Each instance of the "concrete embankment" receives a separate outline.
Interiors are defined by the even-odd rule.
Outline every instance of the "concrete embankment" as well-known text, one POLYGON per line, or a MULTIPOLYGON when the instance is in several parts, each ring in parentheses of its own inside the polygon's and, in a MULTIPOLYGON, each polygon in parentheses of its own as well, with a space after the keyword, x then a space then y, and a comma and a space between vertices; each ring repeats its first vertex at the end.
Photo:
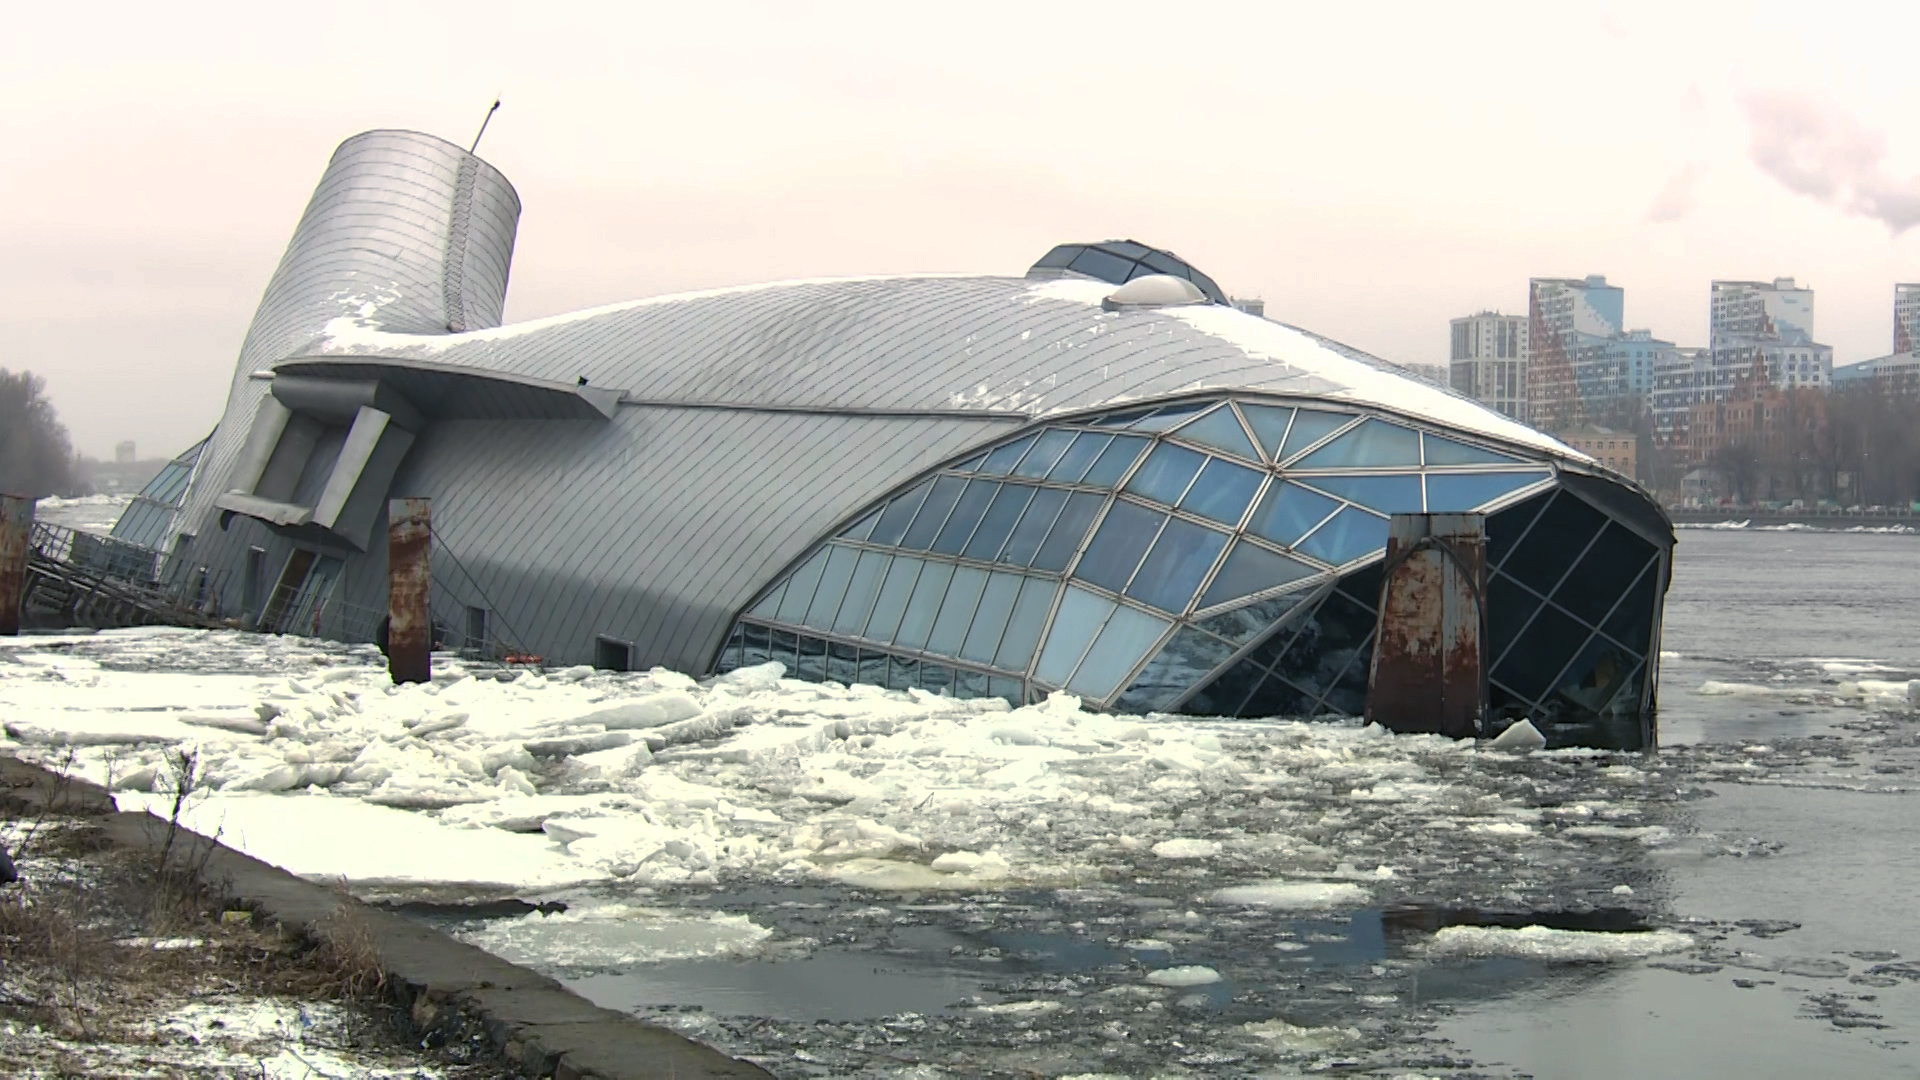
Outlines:
MULTIPOLYGON (((181 832, 172 853, 181 865, 200 867, 202 882, 224 894, 227 904, 288 933, 314 939, 350 924, 378 956, 391 1000, 405 1010, 417 1037, 430 1044, 484 1040, 507 1070, 522 1076, 615 1080, 647 1078, 766 1078, 766 1071, 628 1015, 597 1007, 558 983, 391 912, 384 911, 193 834, 181 832)), ((0 758, 0 803, 9 813, 28 814, 51 801, 59 811, 101 816, 110 842, 157 856, 167 832, 167 823, 149 814, 117 812, 110 794, 96 785, 9 758, 0 758)))

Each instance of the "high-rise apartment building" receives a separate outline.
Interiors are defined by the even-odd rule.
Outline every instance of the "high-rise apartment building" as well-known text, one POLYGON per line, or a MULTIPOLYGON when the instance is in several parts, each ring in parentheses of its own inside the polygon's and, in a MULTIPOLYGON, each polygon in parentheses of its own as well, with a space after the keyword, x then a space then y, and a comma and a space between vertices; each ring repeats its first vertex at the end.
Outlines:
POLYGON ((1711 284, 1710 345, 1714 367, 1730 372, 1757 373, 1763 363, 1769 383, 1784 389, 1808 386, 1824 389, 1832 383, 1832 349, 1814 340, 1814 291, 1785 276, 1769 282, 1716 280, 1711 284))
POLYGON ((1673 348, 1655 365, 1651 401, 1653 442, 1657 448, 1684 451, 1687 445, 1690 413, 1693 406, 1725 396, 1720 374, 1713 366, 1711 350, 1704 348, 1673 348))
POLYGON ((1902 283, 1895 285, 1894 308, 1894 329, 1893 354, 1920 352, 1920 283, 1902 283))
POLYGON ((1526 383, 1528 348, 1528 319, 1484 310, 1478 314, 1452 320, 1449 380, 1451 387, 1511 417, 1525 422, 1528 417, 1526 383))
POLYGON ((1529 423, 1546 430, 1560 431, 1594 419, 1607 411, 1616 382, 1612 341, 1623 333, 1624 293, 1620 287, 1608 285, 1603 275, 1591 275, 1583 279, 1534 278, 1530 281, 1528 329, 1529 351, 1526 378, 1529 423))

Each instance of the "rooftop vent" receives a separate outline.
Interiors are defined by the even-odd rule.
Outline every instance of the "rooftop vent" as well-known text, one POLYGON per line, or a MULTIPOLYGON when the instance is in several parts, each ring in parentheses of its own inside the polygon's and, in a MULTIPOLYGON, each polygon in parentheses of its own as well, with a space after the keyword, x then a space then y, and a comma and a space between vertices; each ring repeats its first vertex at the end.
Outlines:
POLYGON ((1163 274, 1152 274, 1134 278, 1108 295, 1102 302, 1103 309, 1110 311, 1141 308, 1197 305, 1210 303, 1209 298, 1199 287, 1187 279, 1163 274))

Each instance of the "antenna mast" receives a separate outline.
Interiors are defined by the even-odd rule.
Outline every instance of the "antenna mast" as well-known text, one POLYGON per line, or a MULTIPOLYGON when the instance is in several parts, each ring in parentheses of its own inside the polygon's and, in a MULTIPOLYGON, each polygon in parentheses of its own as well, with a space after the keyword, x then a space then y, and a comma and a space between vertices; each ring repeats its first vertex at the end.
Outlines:
POLYGON ((486 115, 468 153, 472 154, 476 152, 479 141, 483 136, 492 116, 500 107, 501 101, 496 98, 486 115))

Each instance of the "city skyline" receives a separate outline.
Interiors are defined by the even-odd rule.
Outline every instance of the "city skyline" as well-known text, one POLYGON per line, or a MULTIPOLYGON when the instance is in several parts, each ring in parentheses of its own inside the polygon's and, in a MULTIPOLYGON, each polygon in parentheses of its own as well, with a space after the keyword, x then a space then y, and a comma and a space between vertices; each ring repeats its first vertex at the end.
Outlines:
POLYGON ((1180 253, 1237 297, 1263 297, 1268 314, 1404 364, 1446 364, 1449 318, 1486 308, 1524 310, 1528 278, 1602 274, 1635 294, 1627 322, 1683 344, 1705 343, 1707 282, 1791 275, 1821 290, 1822 334, 1840 365, 1886 353, 1888 287, 1920 278, 1920 144, 1901 125, 1920 100, 1902 67, 1920 12, 1875 12, 1875 35, 1745 7, 1619 4, 1565 11, 1499 4, 1461 13, 1408 6, 1378 13, 1228 7, 1205 19, 1174 19, 1159 5, 985 6, 959 25, 880 5, 803 9, 738 4, 666 11, 578 8, 531 28, 506 5, 470 4, 456 20, 430 10, 346 3, 325 20, 215 3, 186 16, 126 4, 82 12, 44 6, 23 12, 0 50, 9 159, 1 168, 0 365, 42 373, 79 449, 100 458, 128 437, 157 455, 187 446, 213 424, 194 404, 213 397, 286 236, 285 214, 343 131, 399 126, 467 143, 496 94, 505 101, 479 149, 541 207, 521 228, 509 318, 516 321, 636 296, 801 277, 933 271, 1015 273, 1057 243, 1129 236, 1180 253), (1123 57, 1152 60, 1157 81, 1114 79, 1123 57), (1404 283, 1388 309, 1372 297, 1388 277, 1404 283), (1568 95, 1586 86, 1587 103, 1572 123, 1568 95))

